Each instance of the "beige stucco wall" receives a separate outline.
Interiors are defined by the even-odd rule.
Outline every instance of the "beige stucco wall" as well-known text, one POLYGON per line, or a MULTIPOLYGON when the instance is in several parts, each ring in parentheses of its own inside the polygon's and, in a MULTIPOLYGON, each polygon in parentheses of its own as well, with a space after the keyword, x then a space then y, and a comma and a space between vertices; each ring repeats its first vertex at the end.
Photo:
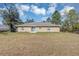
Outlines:
POLYGON ((31 27, 17 27, 17 32, 31 32, 31 27))
POLYGON ((38 32, 60 32, 60 28, 58 27, 40 27, 42 28, 38 28, 38 32), (47 29, 50 28, 50 30, 47 29))
MULTIPOLYGON (((38 32, 60 32, 60 28, 58 27, 35 27, 35 31, 38 32), (50 28, 50 30, 47 29, 50 28)), ((31 29, 31 27, 17 27, 17 32, 32 32, 31 29)))

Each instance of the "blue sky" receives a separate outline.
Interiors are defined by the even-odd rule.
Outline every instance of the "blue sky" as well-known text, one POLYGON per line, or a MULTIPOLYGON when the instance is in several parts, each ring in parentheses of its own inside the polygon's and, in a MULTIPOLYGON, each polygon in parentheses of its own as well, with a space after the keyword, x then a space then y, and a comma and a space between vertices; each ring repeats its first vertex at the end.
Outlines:
MULTIPOLYGON (((69 10, 74 9, 77 11, 79 11, 79 4, 77 3, 18 3, 20 4, 16 4, 16 6, 18 10, 20 17, 21 20, 25 21, 30 18, 31 19, 35 19, 33 20, 38 22, 46 20, 48 17, 52 17, 50 16, 55 12, 53 11, 58 10, 60 13, 63 18, 64 16, 63 20, 65 18, 65 14, 68 13, 69 10)), ((0 10, 2 10, 3 9, 4 11, 4 5, 0 3, 0 10)), ((2 19, 0 16, 0 24, 2 24, 2 19)))

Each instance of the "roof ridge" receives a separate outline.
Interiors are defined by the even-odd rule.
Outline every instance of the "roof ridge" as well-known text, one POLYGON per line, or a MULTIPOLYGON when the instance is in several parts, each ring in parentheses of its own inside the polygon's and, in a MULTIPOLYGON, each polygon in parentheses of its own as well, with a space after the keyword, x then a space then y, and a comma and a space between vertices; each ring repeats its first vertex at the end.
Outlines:
POLYGON ((33 22, 31 23, 27 23, 19 25, 16 26, 60 26, 57 24, 53 24, 50 22, 33 22))

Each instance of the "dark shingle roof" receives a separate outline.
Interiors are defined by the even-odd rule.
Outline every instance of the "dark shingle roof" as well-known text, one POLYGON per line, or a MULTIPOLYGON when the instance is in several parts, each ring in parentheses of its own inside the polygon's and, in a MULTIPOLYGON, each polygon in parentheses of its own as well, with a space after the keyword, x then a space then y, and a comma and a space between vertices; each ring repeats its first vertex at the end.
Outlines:
POLYGON ((59 25, 53 24, 49 22, 33 22, 31 23, 27 23, 19 25, 15 25, 18 26, 61 26, 59 25))

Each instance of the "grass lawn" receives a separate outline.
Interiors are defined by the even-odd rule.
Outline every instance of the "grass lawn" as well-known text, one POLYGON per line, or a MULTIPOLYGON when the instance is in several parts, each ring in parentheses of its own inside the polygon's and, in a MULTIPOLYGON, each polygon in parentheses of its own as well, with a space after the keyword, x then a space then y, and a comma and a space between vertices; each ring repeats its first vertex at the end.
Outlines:
POLYGON ((61 33, 63 32, 59 33, 34 33, 36 34, 28 33, 13 33, 7 32, 9 33, 0 33, 0 55, 10 55, 8 56, 13 55, 22 55, 20 56, 25 55, 33 55, 34 57, 34 55, 38 56, 36 55, 41 56, 39 55, 43 56, 44 54, 44 56, 49 55, 47 56, 53 55, 51 56, 58 55, 78 55, 79 57, 79 34, 69 33, 61 33))

